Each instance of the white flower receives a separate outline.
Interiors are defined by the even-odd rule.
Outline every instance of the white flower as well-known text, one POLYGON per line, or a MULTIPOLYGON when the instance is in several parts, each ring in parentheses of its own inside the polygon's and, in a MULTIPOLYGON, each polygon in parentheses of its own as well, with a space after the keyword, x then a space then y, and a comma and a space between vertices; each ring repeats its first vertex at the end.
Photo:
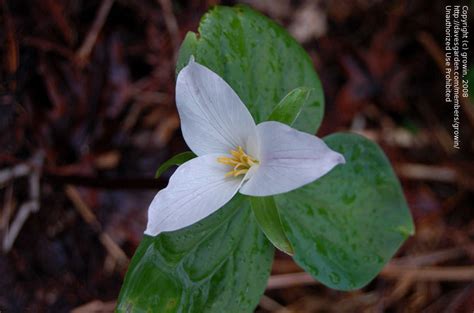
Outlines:
POLYGON ((250 113, 238 96, 226 82, 214 72, 190 59, 190 63, 178 74, 176 88, 176 99, 183 136, 187 144, 197 157, 181 165, 170 178, 168 186, 157 193, 149 208, 148 215, 148 224, 144 234, 153 236, 165 231, 178 230, 202 220, 226 204, 237 192, 252 196, 268 196, 287 192, 312 182, 324 175, 335 166, 345 162, 344 157, 331 149, 320 139, 312 135, 298 131, 284 124, 273 121, 264 122, 256 125, 250 113))

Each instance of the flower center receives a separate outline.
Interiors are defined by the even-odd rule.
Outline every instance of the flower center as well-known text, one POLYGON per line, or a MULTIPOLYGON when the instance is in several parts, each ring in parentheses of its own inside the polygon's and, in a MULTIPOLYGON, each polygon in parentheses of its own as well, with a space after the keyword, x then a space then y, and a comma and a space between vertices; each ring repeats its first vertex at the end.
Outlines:
POLYGON ((252 166, 259 163, 259 161, 252 157, 246 154, 242 147, 238 146, 236 150, 230 150, 231 157, 220 157, 216 159, 220 163, 231 166, 234 169, 226 173, 225 177, 233 176, 234 177, 246 174, 252 166))

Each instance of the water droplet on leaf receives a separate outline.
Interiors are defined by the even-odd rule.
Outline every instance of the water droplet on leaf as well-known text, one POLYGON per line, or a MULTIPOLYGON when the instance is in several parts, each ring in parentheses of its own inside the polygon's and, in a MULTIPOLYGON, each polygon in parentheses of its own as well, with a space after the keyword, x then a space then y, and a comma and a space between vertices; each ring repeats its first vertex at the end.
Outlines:
POLYGON ((329 275, 329 279, 330 279, 332 283, 337 284, 341 283, 340 282, 340 278, 339 274, 338 274, 335 272, 331 272, 329 275))

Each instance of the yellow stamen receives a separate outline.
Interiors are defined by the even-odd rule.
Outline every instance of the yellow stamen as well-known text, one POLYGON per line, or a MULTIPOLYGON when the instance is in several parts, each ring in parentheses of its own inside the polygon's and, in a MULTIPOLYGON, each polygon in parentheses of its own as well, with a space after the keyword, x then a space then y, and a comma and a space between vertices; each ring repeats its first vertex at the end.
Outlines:
POLYGON ((231 171, 234 172, 234 177, 237 177, 235 176, 246 174, 248 171, 248 169, 241 169, 243 170, 235 171, 231 171))
POLYGON ((259 161, 252 157, 246 154, 242 147, 238 146, 236 150, 230 150, 231 157, 221 157, 217 158, 217 162, 230 166, 234 169, 226 173, 225 177, 229 177, 231 176, 235 177, 237 176, 246 174, 253 165, 259 164, 259 161))

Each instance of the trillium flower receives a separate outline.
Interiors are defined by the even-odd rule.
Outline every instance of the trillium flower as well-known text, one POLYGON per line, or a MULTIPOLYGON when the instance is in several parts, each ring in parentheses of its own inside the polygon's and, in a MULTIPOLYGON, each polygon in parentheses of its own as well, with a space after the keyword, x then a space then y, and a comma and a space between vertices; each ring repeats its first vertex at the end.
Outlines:
POLYGON ((299 131, 279 122, 269 121, 256 125, 248 109, 229 85, 218 75, 191 58, 189 64, 181 70, 177 78, 176 89, 176 100, 183 136, 187 144, 197 157, 181 165, 170 178, 168 186, 157 193, 149 208, 148 215, 148 224, 144 234, 154 236, 164 231, 177 230, 193 224, 205 218, 226 204, 238 192, 251 196, 268 196, 288 192, 314 181, 327 173, 338 164, 345 163, 344 157, 331 149, 320 139, 312 135, 299 131))

